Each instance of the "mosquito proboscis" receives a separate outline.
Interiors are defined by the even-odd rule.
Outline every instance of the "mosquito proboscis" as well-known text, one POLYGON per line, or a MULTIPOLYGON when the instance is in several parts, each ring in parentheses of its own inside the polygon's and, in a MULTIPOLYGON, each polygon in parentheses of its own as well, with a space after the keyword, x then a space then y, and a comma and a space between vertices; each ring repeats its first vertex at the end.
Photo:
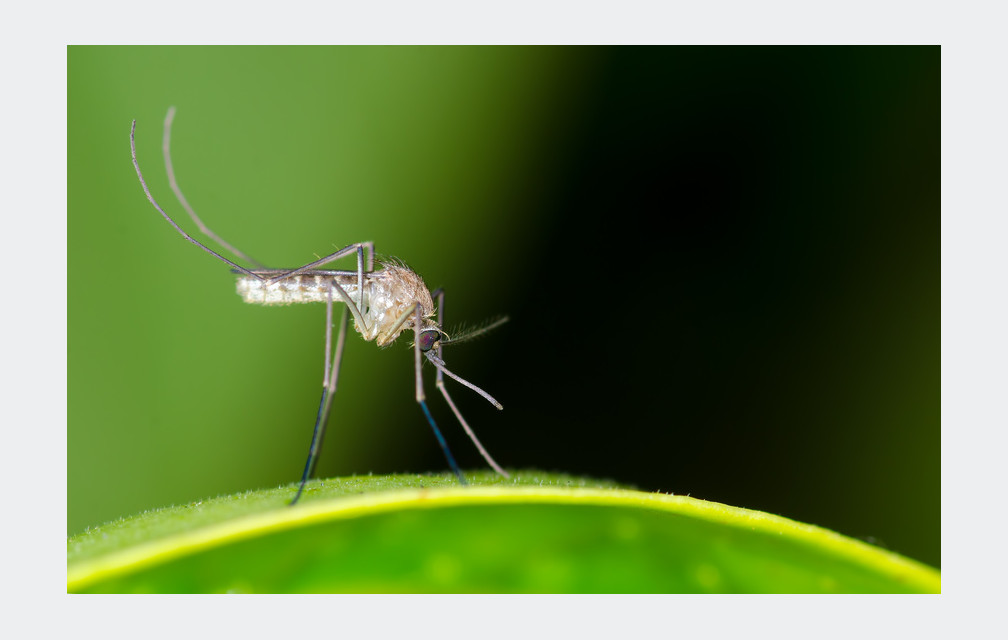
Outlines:
POLYGON ((175 111, 173 106, 168 111, 164 124, 162 149, 169 183, 178 200, 200 231, 237 259, 255 265, 251 269, 234 262, 192 237, 175 222, 154 199, 143 177, 136 155, 135 133, 136 121, 132 122, 130 137, 132 161, 146 197, 157 211, 187 240, 231 267, 238 276, 237 291, 246 302, 267 305, 319 302, 326 303, 326 317, 323 389, 306 464, 296 493, 290 504, 298 502, 315 469, 336 391, 349 315, 353 317, 355 330, 367 341, 373 340, 380 347, 390 344, 404 331, 412 329, 414 338, 415 397, 460 485, 466 481, 427 405, 421 368, 424 357, 436 368, 436 384, 454 415, 488 464, 505 478, 510 476, 487 452, 453 401, 444 383, 445 375, 481 395, 498 409, 504 408, 490 394, 447 369, 443 357, 443 346, 481 334, 505 322, 506 317, 470 333, 453 339, 444 332, 444 290, 440 288, 431 293, 418 274, 400 262, 392 260, 381 262, 376 271, 373 242, 354 243, 318 260, 294 269, 268 269, 219 237, 197 216, 178 186, 170 156, 170 137, 175 111), (356 270, 330 270, 319 268, 341 258, 356 256, 356 270), (332 343, 333 303, 345 304, 334 349, 332 343))

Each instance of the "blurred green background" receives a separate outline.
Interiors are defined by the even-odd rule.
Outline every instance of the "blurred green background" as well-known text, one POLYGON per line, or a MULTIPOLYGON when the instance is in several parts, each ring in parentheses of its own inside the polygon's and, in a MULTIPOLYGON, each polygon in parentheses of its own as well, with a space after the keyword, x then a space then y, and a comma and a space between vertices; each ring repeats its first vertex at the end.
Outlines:
MULTIPOLYGON (((178 107, 173 136, 173 164, 188 199, 212 230, 272 267, 296 267, 353 241, 373 240, 379 253, 403 258, 433 287, 446 287, 447 327, 509 313, 512 322, 481 340, 445 351, 451 369, 494 394, 506 407, 501 413, 458 386, 453 397, 501 464, 590 475, 765 511, 832 528, 940 567, 940 282, 939 278, 940 52, 939 48, 421 47, 69 47, 68 52, 68 534, 144 509, 294 481, 300 476, 321 389, 323 306, 264 308, 241 303, 228 268, 184 241, 147 203, 132 168, 127 135, 136 117, 138 157, 153 194, 186 230, 197 231, 169 190, 160 153, 162 121, 169 105, 178 107)), ((447 466, 414 401, 408 339, 382 351, 354 335, 348 341, 336 404, 318 475, 442 470, 447 466)), ((431 406, 463 467, 484 465, 437 395, 431 406)))

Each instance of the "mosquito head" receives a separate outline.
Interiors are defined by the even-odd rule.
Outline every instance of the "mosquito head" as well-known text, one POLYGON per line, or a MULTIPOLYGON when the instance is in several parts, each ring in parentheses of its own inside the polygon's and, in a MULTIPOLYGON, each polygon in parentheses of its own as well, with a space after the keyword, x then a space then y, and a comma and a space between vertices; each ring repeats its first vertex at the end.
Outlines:
POLYGON ((430 351, 436 347, 439 341, 443 339, 447 339, 446 335, 436 329, 427 329, 422 331, 421 331, 417 339, 417 342, 421 351, 425 353, 430 351))

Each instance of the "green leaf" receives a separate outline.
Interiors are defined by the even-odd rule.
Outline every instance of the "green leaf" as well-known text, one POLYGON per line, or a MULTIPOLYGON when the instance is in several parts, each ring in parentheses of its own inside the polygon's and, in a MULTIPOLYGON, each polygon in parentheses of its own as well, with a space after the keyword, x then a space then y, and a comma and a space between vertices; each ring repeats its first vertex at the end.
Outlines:
POLYGON ((452 475, 359 476, 311 482, 299 505, 288 507, 295 486, 243 493, 148 512, 89 530, 68 540, 68 592, 723 592, 940 592, 940 572, 917 562, 830 531, 777 516, 682 496, 652 494, 620 488, 613 483, 540 472, 515 472, 510 480, 488 472, 470 474, 471 487, 460 487, 452 475))

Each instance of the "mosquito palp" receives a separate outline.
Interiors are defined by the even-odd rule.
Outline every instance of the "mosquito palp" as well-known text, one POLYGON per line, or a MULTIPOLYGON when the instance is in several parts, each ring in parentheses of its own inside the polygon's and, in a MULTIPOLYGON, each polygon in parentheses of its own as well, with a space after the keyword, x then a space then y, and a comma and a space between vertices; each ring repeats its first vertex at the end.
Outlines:
POLYGON ((488 453, 461 414, 445 388, 443 377, 448 376, 484 397, 498 409, 504 407, 485 391, 446 369, 441 346, 482 334, 504 322, 506 317, 453 341, 443 331, 444 291, 439 289, 432 295, 420 276, 400 262, 384 262, 375 270, 374 245, 371 241, 354 243, 305 265, 291 269, 269 269, 225 241, 206 226, 188 203, 177 183, 170 155, 170 137, 175 111, 173 106, 168 112, 164 124, 162 149, 170 185, 180 203, 201 232, 237 259, 255 265, 251 270, 227 258, 185 232, 155 200, 143 177, 136 155, 135 133, 136 121, 132 123, 130 135, 131 154, 137 176, 150 203, 185 239, 231 267, 238 277, 235 290, 248 303, 270 305, 323 302, 326 306, 325 353, 322 392, 308 456, 298 488, 290 504, 298 501, 315 469, 335 395, 349 317, 353 318, 354 329, 366 340, 381 346, 390 345, 402 332, 412 330, 414 337, 415 398, 460 484, 466 481, 427 405, 421 369, 424 357, 436 367, 436 384, 456 418, 488 464, 505 478, 510 476, 488 453), (356 270, 329 270, 319 268, 350 255, 356 257, 356 270), (344 308, 335 347, 332 343, 333 303, 342 303, 344 308), (434 297, 439 301, 435 312, 434 297))

